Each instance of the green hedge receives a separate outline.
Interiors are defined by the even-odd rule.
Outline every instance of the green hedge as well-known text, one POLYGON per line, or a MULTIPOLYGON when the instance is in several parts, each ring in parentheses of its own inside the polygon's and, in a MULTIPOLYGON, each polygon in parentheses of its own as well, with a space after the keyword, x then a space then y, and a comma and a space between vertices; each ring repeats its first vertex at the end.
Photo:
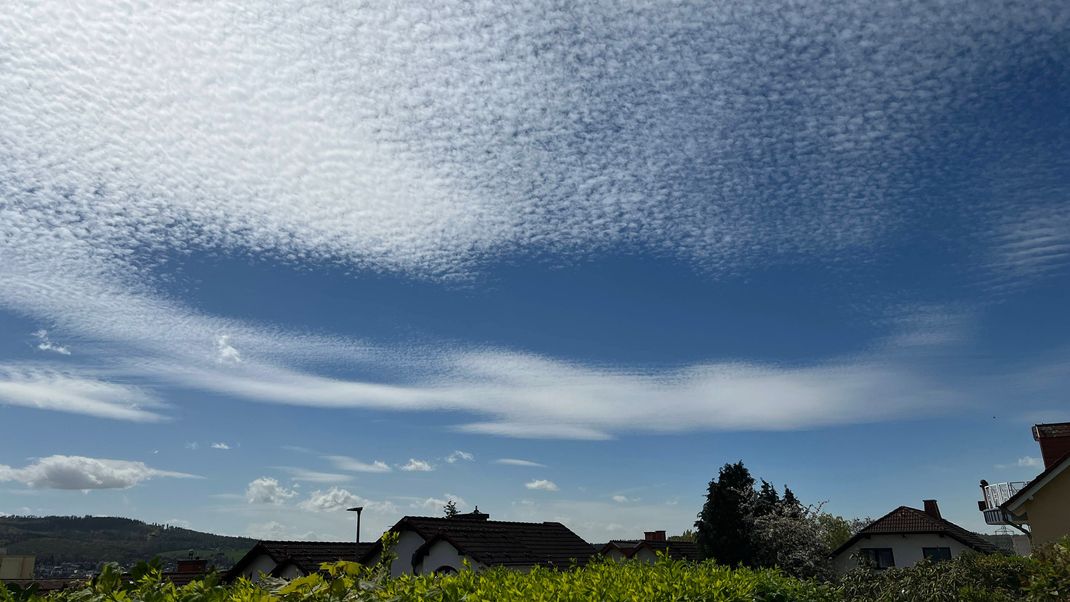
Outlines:
POLYGON ((467 570, 455 575, 389 577, 383 567, 365 567, 350 562, 323 566, 326 572, 290 581, 268 580, 255 584, 243 579, 231 585, 220 585, 217 575, 180 588, 163 579, 158 566, 143 563, 128 577, 109 566, 86 587, 41 595, 35 592, 0 586, 0 602, 265 602, 462 601, 471 602, 517 600, 589 601, 803 601, 992 601, 1021 600, 1038 602, 1070 600, 1070 539, 1060 543, 1038 551, 1032 558, 966 555, 941 563, 923 563, 911 568, 880 571, 857 569, 838 582, 825 584, 791 578, 775 570, 733 569, 708 562, 695 564, 661 558, 654 566, 637 562, 598 561, 583 568, 559 571, 537 568, 527 573, 502 568, 476 573, 467 570))
POLYGON ((86 588, 56 592, 42 598, 30 592, 0 592, 0 602, 136 602, 251 602, 466 601, 470 602, 520 600, 573 601, 599 600, 608 601, 691 600, 784 602, 794 600, 819 602, 840 600, 833 586, 793 579, 773 570, 732 569, 710 563, 696 564, 663 559, 655 565, 633 562, 601 561, 585 567, 561 571, 537 568, 527 573, 503 568, 476 573, 467 570, 454 575, 386 577, 385 572, 352 563, 327 564, 327 576, 316 574, 286 582, 269 580, 255 584, 245 580, 229 585, 221 585, 213 578, 178 588, 161 578, 158 569, 141 565, 132 578, 125 579, 114 569, 108 568, 86 588))

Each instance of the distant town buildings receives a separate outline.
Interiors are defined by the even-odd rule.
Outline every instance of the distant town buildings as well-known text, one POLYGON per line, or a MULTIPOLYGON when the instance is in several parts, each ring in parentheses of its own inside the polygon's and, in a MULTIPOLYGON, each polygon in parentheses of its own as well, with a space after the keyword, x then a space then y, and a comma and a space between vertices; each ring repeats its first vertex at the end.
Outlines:
POLYGON ((697 561, 701 560, 697 544, 691 541, 673 540, 667 540, 665 530, 644 532, 644 539, 632 540, 613 540, 599 547, 600 554, 610 559, 619 560, 631 559, 649 563, 654 563, 660 553, 674 560, 680 560, 697 561))

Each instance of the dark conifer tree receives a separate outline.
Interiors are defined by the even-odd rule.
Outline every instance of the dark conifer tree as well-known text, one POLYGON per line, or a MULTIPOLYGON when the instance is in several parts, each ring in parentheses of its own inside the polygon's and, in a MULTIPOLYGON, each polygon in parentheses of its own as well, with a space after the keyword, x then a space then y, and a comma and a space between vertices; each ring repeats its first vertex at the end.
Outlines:
POLYGON ((720 470, 718 477, 709 483, 707 498, 695 524, 699 549, 703 558, 714 559, 719 563, 732 566, 752 564, 750 528, 750 514, 754 496, 754 479, 741 461, 734 464, 726 464, 720 470))

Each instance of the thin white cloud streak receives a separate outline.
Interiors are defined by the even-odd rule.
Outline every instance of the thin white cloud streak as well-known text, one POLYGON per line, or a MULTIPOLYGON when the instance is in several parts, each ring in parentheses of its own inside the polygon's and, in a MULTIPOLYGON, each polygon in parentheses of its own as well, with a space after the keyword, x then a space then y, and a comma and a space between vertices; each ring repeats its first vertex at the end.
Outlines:
POLYGON ((1070 204, 1064 201, 1051 204, 1045 204, 1007 215, 991 234, 992 250, 988 266, 993 274, 990 284, 1000 288, 1015 288, 1037 280, 1070 264, 1070 204))
POLYGON ((1040 468, 1044 465, 1040 458, 1029 456, 1019 457, 1015 464, 996 464, 995 468, 999 469, 1016 468, 1040 468))
POLYGON ((386 473, 392 470, 390 466, 381 460, 376 460, 370 463, 365 462, 351 457, 340 455, 330 455, 322 457, 334 465, 338 469, 351 472, 370 473, 386 473))
POLYGON ((74 372, 41 366, 0 364, 0 403, 18 406, 86 415, 95 417, 138 422, 156 422, 167 420, 166 416, 153 410, 161 410, 167 408, 155 395, 140 387, 111 383, 89 376, 84 376, 74 372))
POLYGON ((522 459, 502 458, 494 461, 497 464, 514 466, 527 467, 532 467, 545 468, 546 465, 536 462, 522 459))
POLYGON ((144 462, 85 457, 81 456, 54 455, 41 458, 22 468, 0 465, 0 481, 13 481, 22 483, 32 488, 49 489, 82 490, 107 489, 126 489, 153 478, 199 478, 194 475, 180 472, 156 469, 148 466, 144 462))
POLYGON ((308 470, 303 468, 282 466, 277 468, 289 474, 292 480, 297 481, 320 483, 339 483, 351 481, 353 477, 347 474, 323 472, 308 470))
MULTIPOLYGON (((545 438, 604 439, 625 431, 668 432, 705 429, 722 430, 736 429, 781 430, 905 418, 944 412, 965 401, 961 393, 944 389, 920 370, 874 358, 807 367, 785 368, 745 364, 707 364, 666 373, 645 374, 599 370, 529 355, 485 352, 449 358, 451 376, 421 385, 392 385, 354 381, 249 366, 247 371, 186 370, 160 366, 152 374, 176 383, 256 401, 335 408, 358 407, 393 410, 461 410, 495 419, 458 426, 466 432, 516 437, 545 438)), ((346 468, 330 457, 343 470, 368 470, 368 465, 362 463, 346 468)))

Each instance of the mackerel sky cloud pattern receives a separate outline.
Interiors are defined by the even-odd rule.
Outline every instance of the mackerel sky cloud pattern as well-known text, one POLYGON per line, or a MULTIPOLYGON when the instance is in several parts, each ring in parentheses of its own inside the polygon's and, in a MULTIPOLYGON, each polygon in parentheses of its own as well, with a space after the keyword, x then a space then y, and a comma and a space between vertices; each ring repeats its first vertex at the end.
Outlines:
MULTIPOLYGON (((312 335, 210 315, 162 290, 172 255, 222 251, 300 266, 331 260, 351 267, 439 281, 478 277, 480 266, 512 253, 567 261, 619 250, 680 258, 711 277, 808 258, 835 263, 840 253, 875 257, 890 240, 935 219, 957 223, 991 252, 966 268, 995 286, 1063 264, 1069 250, 1060 231, 1034 223, 1066 198, 1067 142, 1042 132, 1065 129, 1067 114, 1047 108, 1066 96, 1066 77, 1038 81, 1029 70, 1044 68, 1065 76, 1067 9, 1062 3, 1009 2, 982 6, 685 3, 468 5, 438 2, 409 6, 347 8, 286 1, 235 6, 80 6, 28 2, 0 18, 5 60, 0 79, 0 304, 64 335, 106 344, 122 353, 86 353, 84 370, 118 372, 126 381, 200 388, 247 399, 338 407, 464 410, 490 418, 457 425, 463 433, 596 439, 636 426, 669 431, 697 423, 700 428, 786 428, 892 417, 919 409, 910 400, 927 385, 913 367, 866 356, 795 368, 714 363, 668 372, 592 368, 507 350, 473 354, 447 347, 411 352, 432 366, 415 384, 393 385, 322 376, 303 367, 330 357, 379 364, 407 353, 343 336, 312 335), (723 391, 750 391, 788 391, 796 403, 760 402, 738 413, 723 391), (657 417, 621 392, 632 386, 646 398, 683 400, 657 417), (564 375, 572 388, 559 404, 540 395, 542 382, 564 375), (883 409, 854 404, 860 393, 882 389, 894 382, 883 409), (1049 122, 1014 116, 1022 104, 1035 104, 1049 122), (924 200, 931 184, 953 192, 935 205, 924 200), (1033 144, 1028 161, 1007 136, 1033 144)), ((137 420, 155 419, 157 412, 53 394, 43 407, 137 420)), ((56 387, 61 381, 7 377, 0 385, 56 387)), ((927 407, 955 403, 940 394, 927 407)))
POLYGON ((1070 241, 1070 3, 1054 1, 837 2, 424 2, 393 5, 284 0, 215 4, 16 1, 0 13, 0 417, 16 425, 0 443, 0 513, 115 514, 272 538, 351 538, 351 505, 364 505, 369 534, 390 526, 400 513, 440 514, 448 500, 509 520, 562 521, 592 541, 637 537, 630 527, 652 519, 675 534, 690 526, 712 467, 742 457, 761 475, 845 516, 880 515, 887 504, 939 497, 948 517, 976 529, 975 480, 996 469, 1007 479, 1030 479, 1028 420, 1065 420, 1070 328, 1065 321, 1070 241), (874 474, 870 453, 883 443, 896 446, 896 464, 874 474))

